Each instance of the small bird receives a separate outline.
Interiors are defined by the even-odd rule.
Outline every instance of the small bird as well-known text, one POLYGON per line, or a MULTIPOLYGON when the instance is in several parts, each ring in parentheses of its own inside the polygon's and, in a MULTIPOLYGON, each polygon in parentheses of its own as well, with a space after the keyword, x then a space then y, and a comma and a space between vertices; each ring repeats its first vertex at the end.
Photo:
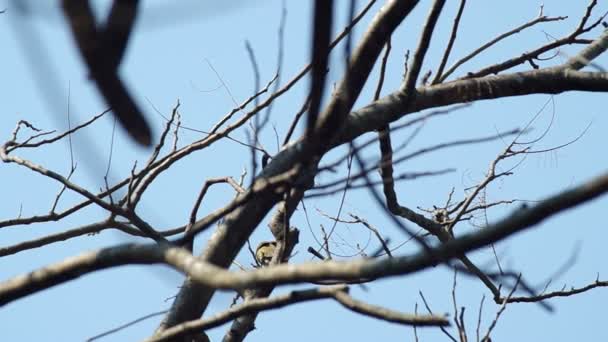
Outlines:
POLYGON ((256 259, 260 265, 265 266, 269 264, 272 259, 277 245, 276 241, 264 241, 259 244, 256 250, 256 259))

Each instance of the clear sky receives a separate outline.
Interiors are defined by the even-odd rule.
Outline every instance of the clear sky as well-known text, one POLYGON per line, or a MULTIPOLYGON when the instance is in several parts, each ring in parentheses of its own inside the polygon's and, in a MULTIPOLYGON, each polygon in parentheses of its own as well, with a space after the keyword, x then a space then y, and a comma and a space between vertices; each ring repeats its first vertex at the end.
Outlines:
MULTIPOLYGON (((167 116, 179 99, 183 126, 206 130, 254 91, 252 71, 244 43, 250 41, 260 66, 262 85, 271 80, 276 68, 281 1, 185 1, 145 1, 120 72, 158 134, 164 122, 154 108, 167 116)), ((487 201, 514 199, 539 200, 606 170, 607 160, 600 151, 606 143, 605 95, 573 92, 556 96, 540 95, 475 103, 471 107, 429 121, 403 153, 437 143, 492 134, 525 125, 538 111, 545 107, 530 136, 531 140, 550 125, 548 133, 535 147, 548 148, 571 141, 592 124, 579 141, 555 152, 529 156, 513 175, 489 186, 487 201)), ((0 138, 7 141, 18 120, 24 119, 45 130, 67 128, 68 95, 72 123, 81 122, 107 108, 86 73, 56 2, 0 0, 0 41, 0 138), (24 14, 14 4, 29 4, 30 11, 24 14)), ((118 268, 92 274, 23 299, 0 308, 0 339, 8 341, 80 341, 144 315, 167 309, 184 277, 164 266, 118 268)), ((549 277, 575 254, 575 265, 552 280, 549 290, 582 286, 607 275, 605 242, 608 237, 603 219, 608 201, 604 198, 548 220, 542 224, 496 245, 503 267, 522 273, 527 282, 542 288, 549 277)), ((353 314, 330 300, 303 304, 261 314, 249 339, 253 341, 414 340, 412 329, 353 314)), ((138 213, 160 230, 185 224, 201 184, 209 177, 239 176, 243 168, 251 168, 248 148, 226 141, 192 155, 175 165, 147 192, 138 213)), ((494 333, 495 340, 606 340, 608 335, 603 327, 608 291, 599 289, 575 297, 550 300, 556 312, 550 313, 535 304, 509 304, 494 333)), ((411 208, 443 205, 452 186, 457 200, 464 196, 464 189, 481 181, 492 159, 505 147, 503 140, 487 144, 456 148, 424 156, 397 167, 397 173, 455 168, 455 172, 439 177, 399 183, 396 189, 401 201, 411 208)), ((438 267, 410 276, 391 278, 351 290, 356 298, 409 313, 422 304, 417 291, 422 291, 435 312, 453 314, 451 298, 452 274, 446 267, 438 267)), ((504 1, 468 0, 451 63, 492 38, 538 16, 540 2, 524 0, 504 1)), ((538 25, 508 39, 461 67, 457 76, 515 56, 574 30, 588 2, 544 0, 544 13, 549 16, 569 16, 566 20, 538 25)), ((47 213, 60 186, 19 166, 0 164, 0 220, 47 213)), ((108 231, 0 258, 0 281, 92 249, 135 240, 116 231, 108 231)), ((72 138, 78 167, 73 180, 93 191, 102 187, 109 153, 113 120, 109 116, 72 138)), ((309 59, 311 1, 286 1, 285 45, 281 84, 295 75, 309 59)), ((413 48, 431 1, 422 1, 394 36, 384 93, 393 92, 401 82, 405 50, 413 48)), ((290 222, 302 231, 294 260, 311 260, 305 248, 316 245, 321 226, 331 227, 332 222, 318 213, 317 209, 335 216, 340 196, 306 200, 310 229, 301 207, 290 222)), ((459 275, 457 290, 458 306, 466 306, 468 337, 474 338, 480 297, 486 296, 481 329, 484 333, 498 309, 480 282, 459 275)), ((102 210, 93 208, 59 223, 1 228, 0 247, 76 227, 104 217, 102 210)), ((273 125, 282 139, 292 118, 306 96, 306 81, 275 104, 261 141, 268 151, 277 151, 273 125)), ((396 245, 407 239, 381 212, 365 190, 348 192, 342 214, 352 213, 366 218, 396 245)), ((143 164, 151 152, 133 144, 119 127, 116 134, 110 177, 117 180, 127 176, 135 160, 143 164)), ((66 141, 39 151, 20 151, 19 155, 66 175, 71 155, 66 141)), ((422 71, 437 67, 459 2, 448 0, 422 71)), ((349 256, 368 243, 369 233, 363 226, 338 224, 332 249, 349 256)), ((134 341, 150 336, 162 315, 107 337, 104 341, 134 341)), ((201 206, 200 217, 221 206, 234 195, 230 188, 221 184, 211 190, 201 206)), ((219 312, 231 304, 233 293, 217 293, 207 313, 219 312)), ((343 54, 339 49, 332 56, 331 85, 341 79, 343 54)), ((495 269, 491 249, 483 249, 472 256, 479 265, 495 269)), ((581 47, 568 47, 540 66, 559 64, 581 47)), ((516 208, 515 204, 488 211, 486 220, 493 222, 516 208)), ((370 102, 377 76, 375 72, 355 108, 370 102)), ((418 333, 422 342, 446 339, 435 329, 424 329, 418 333)), ((345 19, 346 1, 338 1, 336 32, 342 29, 345 19)), ((262 224, 251 239, 253 245, 272 236, 262 224)), ((58 204, 64 209, 82 198, 68 192, 58 204)), ((182 131, 179 146, 200 138, 200 133, 182 131)), ((210 330, 212 340, 220 340, 229 325, 210 330)), ((324 183, 344 174, 344 166, 338 175, 321 174, 316 183, 324 183)), ((247 268, 253 262, 245 250, 237 260, 247 268)), ((411 129, 393 136, 396 146, 412 133, 411 129)), ((371 18, 369 14, 356 28, 358 38, 371 18)), ((346 152, 340 147, 327 156, 326 163, 346 152)), ((96 1, 98 14, 104 14, 109 1, 96 1)), ((416 247, 408 243, 394 253, 411 253, 416 247)), ((366 157, 377 158, 376 145, 366 150, 366 157)), ((606 2, 600 2, 594 16, 608 10, 606 2)), ((608 66, 607 56, 595 60, 600 66, 608 66)), ((246 141, 245 130, 239 130, 234 137, 246 141)), ((379 244, 372 239, 367 251, 375 251, 379 244)), ((599 28, 585 37, 594 38, 600 35, 599 28)), ((208 236, 197 239, 198 251, 208 236)), ((374 137, 367 133, 358 142, 374 137)), ((483 224, 483 216, 473 223, 483 224)), ((277 294, 292 288, 279 288, 277 294)))

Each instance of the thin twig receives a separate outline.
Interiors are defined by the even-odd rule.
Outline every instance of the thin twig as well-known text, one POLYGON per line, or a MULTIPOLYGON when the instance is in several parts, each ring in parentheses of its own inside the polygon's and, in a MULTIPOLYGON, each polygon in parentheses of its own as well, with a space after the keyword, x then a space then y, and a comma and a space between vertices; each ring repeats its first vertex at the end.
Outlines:
POLYGON ((466 2, 466 0, 461 0, 459 8, 452 27, 451 35, 446 48, 435 76, 431 84, 435 84, 439 83, 443 75, 443 72, 448 60, 454 43, 456 39, 460 21, 466 2))

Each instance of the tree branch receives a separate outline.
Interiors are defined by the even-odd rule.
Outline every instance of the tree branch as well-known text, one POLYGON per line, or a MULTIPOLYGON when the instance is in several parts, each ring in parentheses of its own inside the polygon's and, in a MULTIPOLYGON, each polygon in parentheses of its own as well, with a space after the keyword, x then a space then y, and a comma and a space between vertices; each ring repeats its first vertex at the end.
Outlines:
POLYGON ((412 255, 381 259, 351 261, 347 262, 325 261, 321 263, 306 263, 298 265, 279 265, 246 272, 231 272, 194 256, 185 249, 164 244, 144 245, 129 244, 87 253, 43 268, 25 275, 16 277, 0 284, 0 306, 23 297, 94 271, 129 264, 145 264, 164 263, 190 276, 191 280, 208 288, 241 289, 267 285, 275 285, 331 279, 341 279, 346 280, 366 278, 378 278, 413 273, 498 241, 535 225, 547 218, 570 208, 594 199, 608 191, 608 172, 576 187, 548 198, 529 208, 521 208, 502 220, 482 230, 453 239, 440 246, 432 249, 433 253, 422 252, 412 255))

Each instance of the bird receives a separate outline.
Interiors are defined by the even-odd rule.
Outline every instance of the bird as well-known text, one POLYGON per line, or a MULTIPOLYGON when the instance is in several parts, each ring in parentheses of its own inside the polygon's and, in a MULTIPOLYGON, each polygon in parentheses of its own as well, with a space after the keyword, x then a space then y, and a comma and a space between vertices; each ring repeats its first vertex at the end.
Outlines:
POLYGON ((262 241, 256 249, 255 256, 258 263, 262 266, 267 266, 272 259, 277 245, 277 241, 262 241))

